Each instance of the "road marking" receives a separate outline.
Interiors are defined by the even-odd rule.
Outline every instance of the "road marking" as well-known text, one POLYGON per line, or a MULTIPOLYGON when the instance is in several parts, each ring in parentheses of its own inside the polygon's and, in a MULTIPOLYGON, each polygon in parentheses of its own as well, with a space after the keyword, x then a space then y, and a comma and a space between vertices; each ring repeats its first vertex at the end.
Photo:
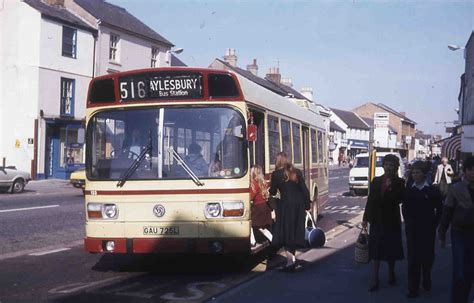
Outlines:
POLYGON ((342 205, 344 206, 327 206, 322 213, 325 214, 332 214, 336 213, 345 214, 359 214, 363 213, 364 209, 360 206, 357 206, 349 207, 346 205, 342 205))
POLYGON ((57 253, 58 252, 70 250, 72 248, 58 248, 60 249, 56 249, 47 251, 32 253, 28 255, 32 256, 41 256, 49 254, 57 253))
POLYGON ((187 291, 192 295, 183 297, 179 296, 176 296, 174 292, 167 293, 161 296, 160 298, 165 300, 174 301, 184 301, 197 300, 201 298, 205 295, 205 292, 204 292, 198 288, 204 286, 209 286, 222 289, 226 287, 226 285, 222 283, 214 282, 208 282, 205 281, 201 282, 197 282, 189 283, 186 287, 187 291))
POLYGON ((50 250, 67 247, 71 248, 84 245, 84 240, 77 240, 77 241, 55 245, 44 247, 42 248, 30 249, 2 254, 0 256, 0 261, 2 260, 14 258, 26 255, 37 252, 41 252, 43 251, 50 250))
POLYGON ((19 211, 28 210, 40 209, 51 208, 59 207, 59 205, 50 205, 46 206, 42 206, 34 207, 22 208, 12 209, 0 210, 0 213, 9 212, 19 211))
POLYGON ((347 176, 337 176, 335 177, 329 177, 328 180, 342 179, 347 178, 349 177, 347 176))
POLYGON ((107 279, 91 282, 84 282, 74 283, 54 288, 48 291, 48 293, 57 294, 65 294, 72 293, 77 291, 86 289, 88 288, 100 286, 119 279, 123 279, 125 277, 121 276, 117 276, 119 277, 112 277, 107 279))

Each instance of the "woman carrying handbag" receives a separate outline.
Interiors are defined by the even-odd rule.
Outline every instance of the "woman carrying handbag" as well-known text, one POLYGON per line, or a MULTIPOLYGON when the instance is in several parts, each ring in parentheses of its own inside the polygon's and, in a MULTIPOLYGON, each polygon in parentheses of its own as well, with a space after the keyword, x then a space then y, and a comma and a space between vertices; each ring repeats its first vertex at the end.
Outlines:
POLYGON ((287 263, 281 270, 287 272, 295 272, 296 263, 295 252, 297 247, 305 247, 306 243, 305 238, 305 227, 306 210, 310 208, 310 196, 303 177, 301 171, 295 168, 292 163, 288 160, 286 153, 281 152, 277 155, 276 162, 276 170, 272 173, 271 180, 270 194, 275 195, 278 191, 280 194, 280 199, 275 209, 276 215, 275 227, 273 235, 272 244, 277 247, 284 247, 286 251, 287 263))
POLYGON ((363 217, 362 227, 367 228, 368 223, 370 223, 369 236, 369 258, 373 263, 373 273, 372 282, 369 288, 370 293, 379 289, 379 273, 380 261, 387 261, 389 268, 389 285, 396 285, 395 266, 395 262, 404 258, 402 243, 400 205, 404 198, 404 180, 398 177, 397 173, 399 166, 399 158, 392 154, 388 154, 383 159, 382 165, 384 170, 384 175, 377 177, 371 182, 370 189, 363 217))
POLYGON ((355 244, 355 255, 354 255, 356 263, 365 264, 369 263, 369 243, 368 232, 367 228, 362 228, 355 244))

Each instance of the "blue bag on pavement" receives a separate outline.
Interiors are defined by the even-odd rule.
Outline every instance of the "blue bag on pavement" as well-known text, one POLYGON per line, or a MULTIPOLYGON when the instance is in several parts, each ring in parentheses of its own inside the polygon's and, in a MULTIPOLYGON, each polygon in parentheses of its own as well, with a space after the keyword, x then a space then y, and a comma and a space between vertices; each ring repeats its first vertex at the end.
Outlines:
POLYGON ((319 248, 324 246, 326 241, 326 239, 324 231, 317 227, 314 222, 309 212, 306 212, 306 225, 305 234, 306 246, 309 248, 319 248))

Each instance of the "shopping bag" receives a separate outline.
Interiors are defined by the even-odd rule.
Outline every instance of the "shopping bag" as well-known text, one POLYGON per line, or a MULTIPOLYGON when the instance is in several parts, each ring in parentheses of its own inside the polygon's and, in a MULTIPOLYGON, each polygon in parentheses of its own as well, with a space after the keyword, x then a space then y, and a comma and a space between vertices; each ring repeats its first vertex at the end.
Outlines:
POLYGON ((307 210, 306 214, 305 225, 306 223, 305 234, 306 246, 309 248, 318 248, 323 247, 326 241, 325 232, 315 225, 310 213, 307 210))
POLYGON ((366 228, 362 228, 360 233, 355 244, 355 262, 358 263, 365 264, 369 262, 369 240, 368 233, 366 228))

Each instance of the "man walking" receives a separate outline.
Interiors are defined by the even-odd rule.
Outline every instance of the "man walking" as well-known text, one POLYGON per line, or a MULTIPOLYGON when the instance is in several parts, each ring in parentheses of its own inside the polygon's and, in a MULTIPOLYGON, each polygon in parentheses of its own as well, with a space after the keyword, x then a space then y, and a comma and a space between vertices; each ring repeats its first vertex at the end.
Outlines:
POLYGON ((453 168, 452 168, 450 164, 448 164, 448 159, 444 156, 441 161, 441 164, 438 165, 436 172, 435 179, 433 183, 434 184, 438 184, 440 192, 441 192, 443 199, 446 198, 448 191, 449 186, 452 182, 452 178, 451 178, 454 174, 453 168))
POLYGON ((438 232, 442 247, 445 247, 445 238, 448 227, 451 225, 451 234, 453 265, 452 286, 451 291, 452 303, 467 303, 471 287, 474 280, 474 182, 474 157, 467 158, 463 165, 464 177, 463 182, 456 183, 449 189, 447 197, 444 204, 440 226, 438 232))

